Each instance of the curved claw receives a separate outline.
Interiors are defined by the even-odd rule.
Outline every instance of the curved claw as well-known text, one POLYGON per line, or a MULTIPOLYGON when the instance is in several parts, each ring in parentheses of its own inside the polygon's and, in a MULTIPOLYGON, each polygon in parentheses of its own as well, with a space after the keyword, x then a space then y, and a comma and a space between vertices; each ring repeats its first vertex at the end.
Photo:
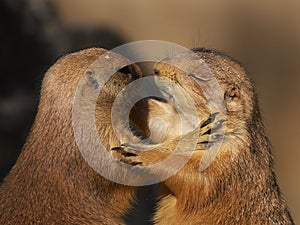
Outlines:
POLYGON ((131 151, 125 150, 125 148, 121 146, 122 147, 115 147, 110 150, 115 151, 117 151, 122 154, 122 155, 127 157, 132 156, 137 156, 137 153, 135 151, 131 151))
POLYGON ((211 147, 213 143, 211 142, 198 142, 197 145, 197 149, 206 150, 211 147))
POLYGON ((222 125, 222 124, 228 120, 225 119, 221 119, 216 122, 216 126, 222 125))
POLYGON ((204 122, 201 126, 201 128, 206 126, 214 121, 216 117, 219 113, 220 112, 215 112, 211 114, 210 115, 207 119, 205 122, 204 120, 204 122))
POLYGON ((218 139, 224 136, 223 134, 217 133, 215 134, 213 134, 212 137, 214 139, 218 139))
POLYGON ((134 161, 129 158, 121 158, 120 161, 129 165, 135 166, 138 165, 142 165, 143 163, 138 161, 134 161))

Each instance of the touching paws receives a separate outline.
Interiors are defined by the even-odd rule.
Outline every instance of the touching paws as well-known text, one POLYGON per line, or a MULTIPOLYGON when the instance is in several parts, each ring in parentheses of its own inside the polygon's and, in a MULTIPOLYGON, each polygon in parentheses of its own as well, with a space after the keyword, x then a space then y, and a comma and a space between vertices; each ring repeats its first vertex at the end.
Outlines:
MULTIPOLYGON (((145 166, 153 164, 157 162, 161 161, 169 156, 175 148, 173 149, 166 149, 166 147, 173 146, 168 142, 164 142, 168 144, 161 143, 163 144, 157 146, 150 150, 142 151, 129 144, 125 143, 120 146, 112 148, 111 150, 117 152, 119 155, 118 159, 122 162, 134 166, 145 166)), ((202 121, 199 126, 199 135, 197 145, 197 150, 205 150, 209 148, 214 143, 222 139, 223 135, 221 129, 223 125, 226 120, 224 119, 216 120, 217 112, 210 114, 210 116, 202 121)))
POLYGON ((133 166, 147 166, 152 165, 161 161, 168 157, 171 153, 169 150, 169 152, 164 148, 160 146, 157 145, 151 149, 147 150, 138 150, 134 149, 135 147, 128 144, 122 144, 121 146, 112 148, 111 150, 114 151, 118 152, 121 156, 120 158, 119 156, 119 161, 133 166))

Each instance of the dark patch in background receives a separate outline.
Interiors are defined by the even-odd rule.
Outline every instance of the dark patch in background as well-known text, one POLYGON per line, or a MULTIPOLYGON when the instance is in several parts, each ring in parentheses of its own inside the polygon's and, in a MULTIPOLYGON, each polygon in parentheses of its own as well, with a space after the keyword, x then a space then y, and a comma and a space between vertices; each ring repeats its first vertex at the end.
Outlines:
POLYGON ((91 27, 87 29, 79 28, 72 28, 64 27, 56 14, 55 8, 48 1, 42 1, 38 4, 27 4, 22 1, 15 0, 11 1, 0 1, 0 39, 1 43, 0 58, 1 67, 0 84, 0 178, 3 179, 14 163, 24 143, 34 119, 38 103, 41 81, 45 72, 59 57, 65 54, 90 47, 101 47, 110 49, 124 43, 123 38, 116 32, 105 28, 91 27))
MULTIPOLYGON (((71 28, 62 25, 54 7, 49 1, 42 1, 32 4, 19 0, 11 0, 7 1, 0 1, 0 39, 1 43, 0 52, 0 66, 1 70, 0 79, 0 183, 16 161, 32 125, 37 111, 41 82, 44 74, 51 65, 60 57, 66 54, 90 47, 99 47, 110 49, 125 43, 123 37, 117 32, 104 27, 88 27, 90 28, 76 27, 71 28)), ((125 220, 130 224, 142 225, 141 221, 149 221, 151 212, 154 206, 154 193, 151 186, 144 188, 138 188, 138 202, 139 206, 132 210, 125 220)))

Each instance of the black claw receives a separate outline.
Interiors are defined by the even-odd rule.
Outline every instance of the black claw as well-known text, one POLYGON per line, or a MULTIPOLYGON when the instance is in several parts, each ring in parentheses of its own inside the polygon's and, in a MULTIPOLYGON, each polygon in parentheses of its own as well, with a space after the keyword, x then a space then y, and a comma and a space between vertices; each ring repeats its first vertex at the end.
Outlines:
POLYGON ((215 112, 211 114, 210 114, 209 118, 203 123, 201 127, 204 127, 210 123, 215 119, 216 115, 220 114, 218 113, 220 112, 215 112))
POLYGON ((218 126, 223 124, 226 120, 227 119, 222 119, 216 122, 217 127, 218 126))
POLYGON ((114 147, 110 149, 113 151, 123 151, 124 150, 123 147, 114 147))
POLYGON ((140 162, 131 162, 131 165, 142 165, 144 163, 140 162))
POLYGON ((214 143, 206 141, 204 142, 198 142, 197 145, 201 145, 206 146, 203 148, 207 149, 214 143))
POLYGON ((121 144, 121 146, 128 147, 130 147, 130 144, 126 143, 122 143, 124 144, 121 144))
POLYGON ((223 123, 227 121, 226 119, 222 119, 216 122, 214 127, 212 127, 212 130, 216 130, 220 128, 221 127, 223 123))
POLYGON ((136 156, 138 155, 132 152, 127 151, 122 147, 115 147, 110 150, 115 151, 119 151, 122 155, 127 157, 130 156, 136 156))
POLYGON ((219 112, 215 112, 211 114, 209 118, 210 119, 214 120, 217 114, 218 116, 219 112))
POLYGON ((197 144, 208 144, 212 142, 204 141, 202 142, 197 142, 197 144))
POLYGON ((139 165, 143 163, 141 162, 127 162, 129 161, 125 158, 121 158, 120 161, 127 164, 135 166, 135 165, 139 165))
POLYGON ((212 137, 213 139, 217 139, 224 136, 223 135, 223 134, 216 133, 218 134, 213 134, 212 137))
POLYGON ((220 128, 225 121, 228 121, 226 119, 222 119, 220 120, 215 123, 215 126, 205 132, 203 135, 207 134, 211 134, 212 132, 213 131, 214 131, 220 128))
POLYGON ((123 153, 122 151, 122 155, 127 156, 125 157, 133 156, 137 156, 137 154, 130 152, 128 152, 124 151, 123 153))

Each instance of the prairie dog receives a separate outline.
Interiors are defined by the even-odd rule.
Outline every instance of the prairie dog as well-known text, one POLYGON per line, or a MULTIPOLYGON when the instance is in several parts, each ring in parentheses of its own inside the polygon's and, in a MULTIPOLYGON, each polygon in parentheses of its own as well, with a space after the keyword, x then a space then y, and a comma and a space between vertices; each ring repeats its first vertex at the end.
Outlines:
MULTIPOLYGON (((97 80, 91 72, 86 72, 90 65, 101 55, 107 52, 103 49, 92 48, 68 55, 57 61, 48 71, 44 77, 38 111, 34 124, 16 164, 5 179, 0 188, 0 224, 118 224, 123 224, 122 217, 130 206, 129 200, 133 197, 134 188, 118 184, 104 178, 94 171, 86 162, 79 151, 75 141, 72 123, 72 110, 76 88, 80 80, 84 77, 84 91, 91 92, 97 85, 97 80)), ((109 121, 112 103, 115 97, 122 88, 141 74, 136 66, 129 66, 133 72, 118 72, 112 76, 100 93, 95 114, 98 132, 104 145, 110 148, 119 144, 109 121)))
MULTIPOLYGON (((215 115, 200 125, 199 140, 193 155, 181 170, 170 178, 164 181, 165 191, 160 200, 154 218, 155 224, 164 225, 170 225, 181 224, 185 225, 210 224, 293 224, 291 216, 277 184, 276 178, 273 168, 273 162, 269 140, 265 134, 257 98, 252 84, 244 68, 237 62, 225 55, 207 49, 193 49, 195 54, 191 54, 176 58, 164 60, 156 65, 155 70, 156 75, 160 77, 167 77, 182 87, 194 100, 199 117, 209 117, 210 114, 215 115), (193 60, 202 60, 207 65, 217 81, 222 91, 222 96, 227 113, 217 115, 210 111, 208 101, 198 83, 199 81, 202 88, 215 88, 204 75, 196 78, 194 74, 188 74, 167 62, 177 60, 187 66, 192 66, 193 60), (199 165, 204 153, 217 143, 222 145, 216 157, 207 169, 199 172, 199 165), (222 139, 217 139, 212 143, 200 140, 207 135, 218 135, 220 131, 222 139), (218 128, 207 133, 205 126, 210 123, 214 126, 222 124, 218 128)), ((151 150, 143 152, 135 152, 135 155, 129 156, 124 155, 123 162, 140 167, 142 171, 147 171, 147 166, 162 160, 169 156, 176 147, 179 136, 165 141, 159 146, 151 150)), ((172 170, 172 163, 153 171, 158 176, 165 171, 172 170)), ((134 152, 130 147, 121 146, 123 152, 129 151, 134 152)), ((178 160, 185 155, 178 155, 178 160)))

